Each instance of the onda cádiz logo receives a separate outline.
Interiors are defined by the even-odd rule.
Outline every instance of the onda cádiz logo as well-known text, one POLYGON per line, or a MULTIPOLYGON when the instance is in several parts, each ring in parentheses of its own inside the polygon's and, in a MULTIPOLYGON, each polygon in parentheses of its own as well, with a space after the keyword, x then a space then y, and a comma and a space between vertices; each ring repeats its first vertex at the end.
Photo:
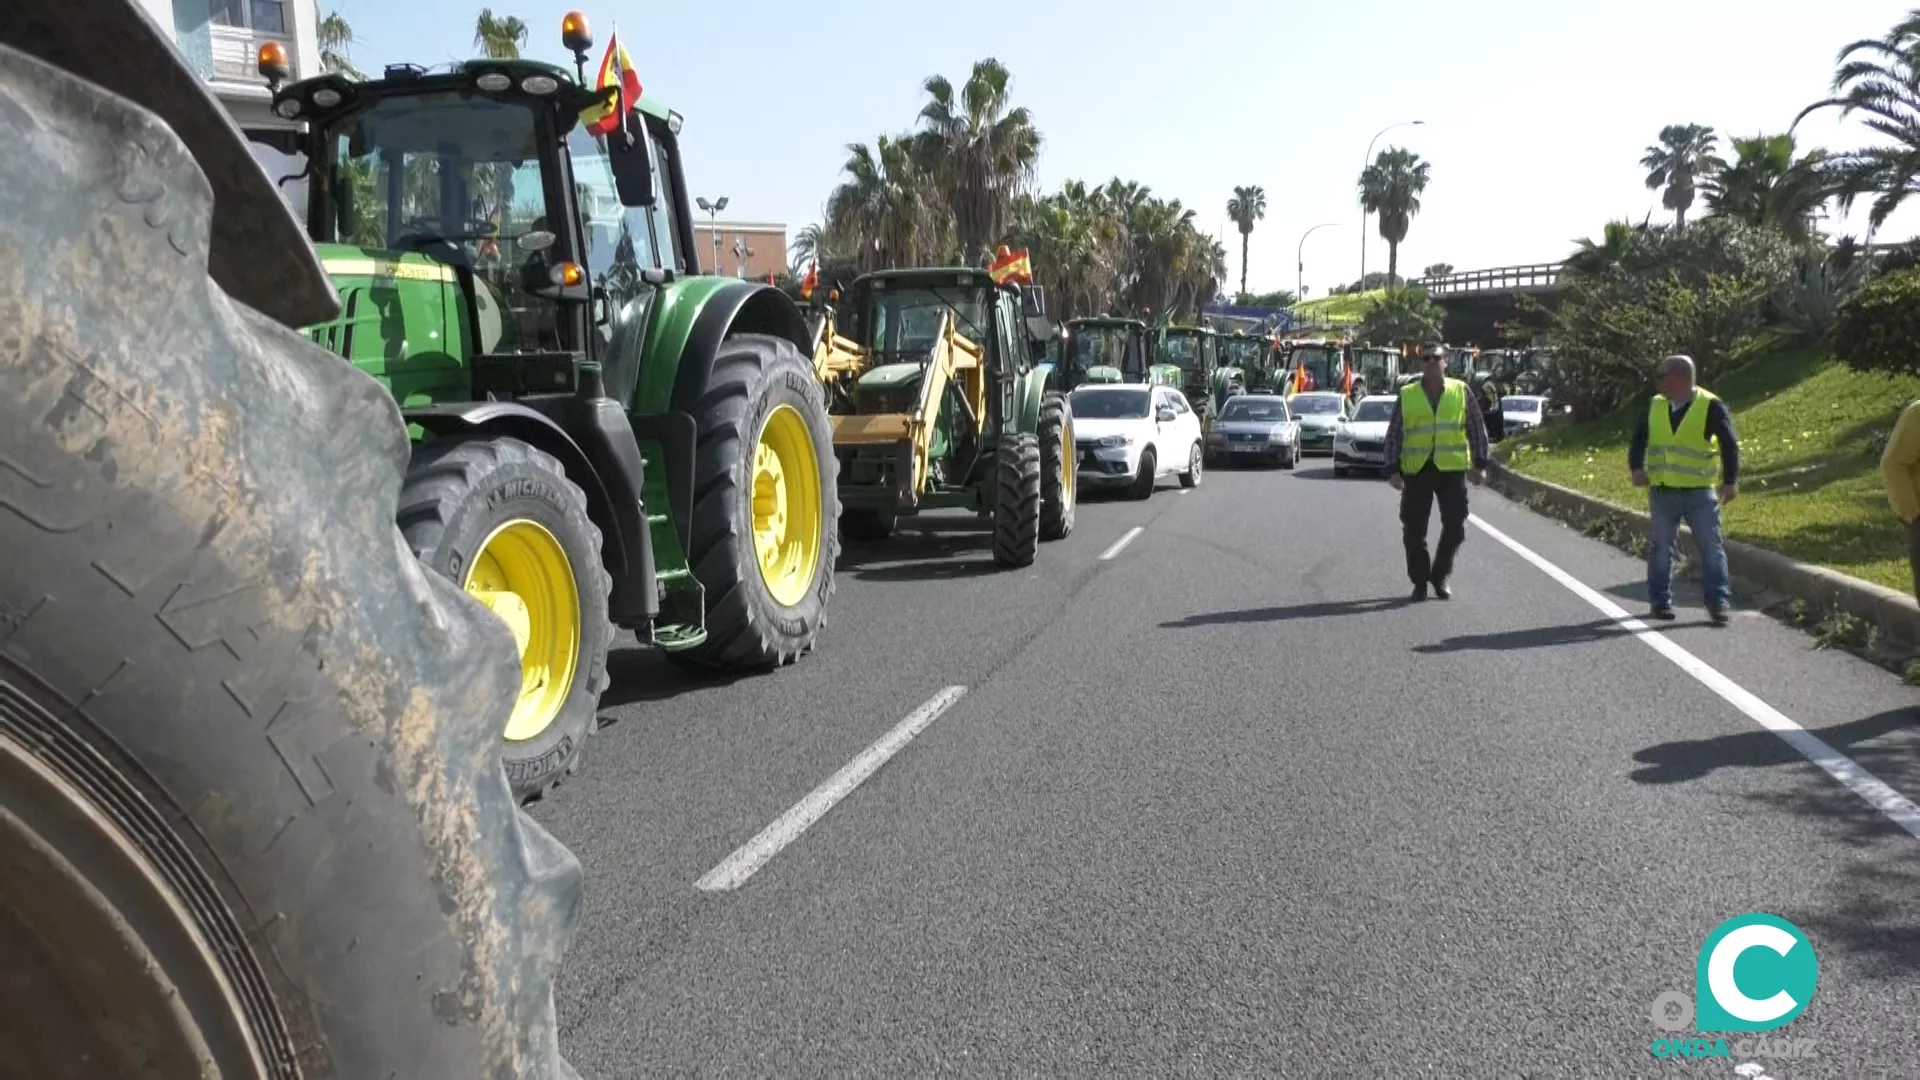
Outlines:
MULTIPOLYGON (((1812 941, 1797 926, 1779 916, 1755 912, 1728 919, 1713 930, 1700 949, 1696 963, 1695 1001, 1677 991, 1662 992, 1652 1002, 1651 1017, 1656 1028, 1678 1034, 1691 1027, 1698 1033, 1763 1032, 1783 1027, 1801 1014, 1811 1001, 1818 979, 1818 966, 1812 941), (1697 999, 1698 1025, 1694 1024, 1697 999)), ((1775 1038, 1739 1039, 1731 1050, 1725 1038, 1680 1038, 1655 1038, 1648 1049, 1658 1058, 1753 1057, 1805 1057, 1811 1054, 1813 1040, 1775 1038)))

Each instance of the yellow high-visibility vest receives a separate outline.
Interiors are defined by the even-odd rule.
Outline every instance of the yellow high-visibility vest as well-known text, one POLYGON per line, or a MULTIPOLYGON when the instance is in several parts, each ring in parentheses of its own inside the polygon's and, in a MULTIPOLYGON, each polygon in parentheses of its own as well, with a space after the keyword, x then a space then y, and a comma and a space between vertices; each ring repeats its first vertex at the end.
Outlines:
POLYGON ((1405 474, 1418 473, 1431 459, 1438 470, 1446 472, 1465 472, 1470 466, 1470 448, 1466 418, 1468 389, 1463 381, 1448 377, 1444 381, 1437 412, 1428 402, 1423 381, 1416 379, 1401 389, 1402 439, 1399 468, 1405 474))
POLYGON ((1645 469, 1650 485, 1677 488, 1704 488, 1714 486, 1717 478, 1718 440, 1706 433, 1707 416, 1716 395, 1696 386, 1694 395, 1676 429, 1671 422, 1671 402, 1663 395, 1655 394, 1650 402, 1645 469))

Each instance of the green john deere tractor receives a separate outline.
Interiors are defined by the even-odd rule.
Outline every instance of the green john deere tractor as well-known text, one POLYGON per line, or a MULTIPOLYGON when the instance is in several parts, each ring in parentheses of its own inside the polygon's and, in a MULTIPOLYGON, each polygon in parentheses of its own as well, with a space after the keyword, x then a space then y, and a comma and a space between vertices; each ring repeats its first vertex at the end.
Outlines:
POLYGON ((1037 293, 997 282, 983 268, 953 267, 885 271, 864 275, 851 285, 839 304, 847 323, 844 335, 829 321, 816 340, 815 369, 833 388, 832 444, 838 457, 842 531, 852 540, 882 540, 891 535, 899 518, 930 509, 965 508, 994 520, 993 559, 1002 566, 1021 567, 1034 563, 1040 543, 1068 536, 1075 520, 1075 463, 1072 415, 1051 365, 1031 363, 1030 341, 1046 328, 1037 293))
POLYGON ((594 723, 616 625, 681 662, 710 670, 765 670, 791 662, 814 645, 834 583, 838 512, 830 419, 808 361, 809 331, 797 305, 771 286, 701 273, 677 137, 683 119, 649 98, 628 102, 617 87, 589 90, 583 69, 592 41, 583 17, 569 13, 562 36, 581 73, 525 59, 472 59, 435 72, 400 64, 365 82, 334 73, 285 85, 284 59, 260 58, 278 116, 307 125, 297 148, 308 160, 306 228, 342 301, 341 315, 306 332, 389 387, 415 440, 398 519, 412 552, 508 622, 522 651, 523 695, 504 733, 503 761, 518 797, 534 799, 573 770, 594 723), (611 117, 611 131, 590 135, 582 114, 611 117))
POLYGON ((1270 352, 1269 339, 1263 335, 1249 335, 1242 331, 1237 330, 1229 335, 1220 335, 1217 341, 1220 353, 1220 368, 1215 372, 1214 403, 1216 410, 1223 407, 1227 398, 1237 394, 1249 392, 1262 376, 1267 356, 1270 352))
POLYGON ((1150 383, 1179 389, 1201 418, 1204 426, 1213 416, 1216 386, 1225 383, 1220 371, 1219 335, 1210 327, 1170 324, 1159 329, 1154 336, 1153 362, 1148 373, 1150 383))
POLYGON ((1062 327, 1062 354, 1058 372, 1061 388, 1067 392, 1088 383, 1146 382, 1148 327, 1142 320, 1116 317, 1086 317, 1069 320, 1062 327))

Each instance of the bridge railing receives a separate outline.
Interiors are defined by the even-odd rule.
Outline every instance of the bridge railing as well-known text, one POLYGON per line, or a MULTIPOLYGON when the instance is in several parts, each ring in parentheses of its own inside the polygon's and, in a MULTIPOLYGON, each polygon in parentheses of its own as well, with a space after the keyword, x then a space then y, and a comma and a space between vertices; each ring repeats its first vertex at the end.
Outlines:
POLYGON ((1437 298, 1477 293, 1546 291, 1556 287, 1563 263, 1551 263, 1505 267, 1470 271, 1419 279, 1415 283, 1425 288, 1431 297, 1437 298))

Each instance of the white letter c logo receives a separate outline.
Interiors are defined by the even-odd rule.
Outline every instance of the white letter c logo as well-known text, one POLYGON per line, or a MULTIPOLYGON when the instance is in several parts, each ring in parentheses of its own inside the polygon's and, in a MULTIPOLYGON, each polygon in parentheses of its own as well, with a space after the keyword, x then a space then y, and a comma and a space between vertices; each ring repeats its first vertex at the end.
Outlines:
POLYGON ((1749 999, 1739 988, 1734 977, 1734 967, 1740 956, 1751 948, 1766 948, 1784 957, 1799 942, 1794 935, 1774 925, 1756 923, 1740 927, 1730 932, 1717 943, 1709 957, 1708 966, 1709 989, 1720 1006, 1733 1017, 1751 1023, 1767 1023, 1785 1015, 1799 1004, 1784 989, 1764 1000, 1749 999))

